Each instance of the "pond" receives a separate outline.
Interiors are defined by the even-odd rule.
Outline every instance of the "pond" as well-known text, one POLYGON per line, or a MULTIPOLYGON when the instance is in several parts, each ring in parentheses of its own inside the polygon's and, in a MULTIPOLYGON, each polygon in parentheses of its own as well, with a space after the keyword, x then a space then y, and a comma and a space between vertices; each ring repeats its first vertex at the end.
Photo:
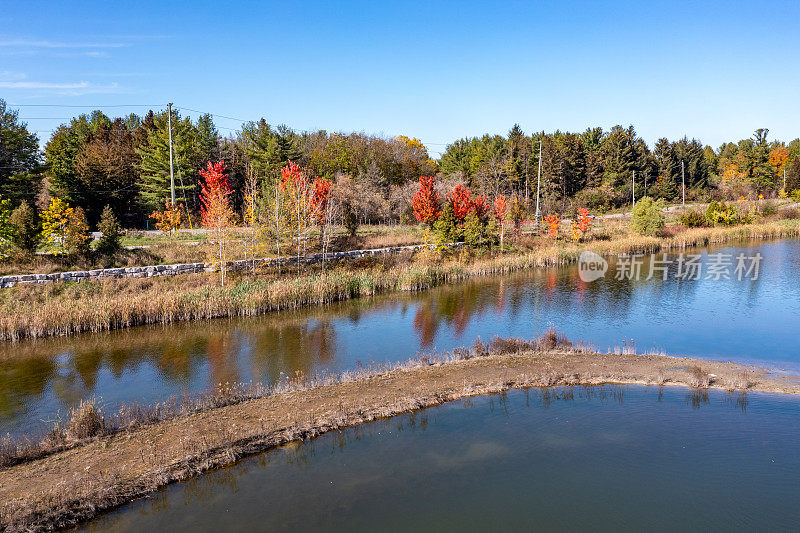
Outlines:
MULTIPOLYGON (((800 322, 800 240, 785 240, 696 251, 708 262, 710 253, 762 255, 758 279, 675 279, 673 265, 665 281, 659 274, 650 279, 616 279, 614 272, 619 262, 611 261, 607 277, 587 284, 579 279, 577 266, 547 269, 510 276, 477 279, 416 294, 397 294, 245 319, 205 321, 0 345, 0 434, 40 431, 59 414, 64 417, 69 407, 84 398, 98 397, 109 412, 121 402, 153 403, 177 395, 208 390, 224 382, 253 381, 275 382, 283 376, 326 370, 336 372, 362 364, 402 360, 421 352, 442 351, 499 335, 531 338, 552 325, 572 339, 591 343, 599 350, 613 350, 616 346, 635 344, 638 353, 651 351, 713 359, 751 362, 800 371, 797 327, 800 322)), ((645 258, 643 272, 647 272, 649 261, 645 258)))
POLYGON ((420 530, 448 531, 513 529, 560 530, 663 530, 795 529, 800 521, 800 445, 800 401, 781 395, 693 391, 678 387, 600 387, 515 390, 503 395, 476 397, 332 433, 245 459, 233 466, 171 486, 87 524, 84 529, 95 531, 181 531, 322 530, 331 531, 420 530))

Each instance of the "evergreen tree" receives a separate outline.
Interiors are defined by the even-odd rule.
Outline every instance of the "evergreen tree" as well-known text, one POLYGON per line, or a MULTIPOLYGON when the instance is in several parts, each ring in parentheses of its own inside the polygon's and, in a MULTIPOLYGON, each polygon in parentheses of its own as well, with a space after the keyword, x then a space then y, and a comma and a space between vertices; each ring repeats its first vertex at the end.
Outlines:
POLYGON ((795 158, 786 170, 786 192, 791 194, 800 190, 800 158, 795 158))
POLYGON ((212 115, 208 114, 204 114, 197 119, 196 128, 196 139, 197 145, 196 154, 198 159, 192 167, 199 168, 204 166, 210 161, 217 161, 221 159, 220 137, 217 129, 214 124, 212 115))
MULTIPOLYGON (((164 201, 171 197, 168 118, 167 111, 154 115, 152 129, 148 129, 145 143, 135 149, 141 159, 138 165, 140 176, 140 201, 146 211, 153 210, 163 205, 164 201)), ((172 110, 173 163, 175 186, 175 202, 187 205, 196 205, 196 189, 199 154, 196 131, 189 118, 181 119, 177 111, 172 110)))
POLYGON ((11 200, 15 204, 25 199, 32 202, 36 193, 37 175, 40 164, 38 138, 35 134, 28 131, 26 123, 18 121, 18 112, 7 109, 6 102, 0 98, 0 194, 11 200))
POLYGON ((104 256, 111 256, 121 249, 121 243, 122 231, 110 205, 106 205, 103 209, 98 228, 102 235, 98 241, 97 251, 104 256))

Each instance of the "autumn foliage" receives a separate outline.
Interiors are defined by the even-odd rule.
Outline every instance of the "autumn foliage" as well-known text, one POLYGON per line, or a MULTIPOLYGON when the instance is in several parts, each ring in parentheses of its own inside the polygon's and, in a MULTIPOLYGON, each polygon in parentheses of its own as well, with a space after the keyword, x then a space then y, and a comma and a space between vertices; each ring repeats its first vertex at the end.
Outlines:
POLYGON ((201 184, 200 200, 201 204, 201 217, 204 227, 215 229, 221 225, 229 225, 232 214, 229 199, 231 192, 227 174, 225 174, 226 166, 223 161, 215 163, 207 162, 207 168, 198 172, 205 179, 201 184))
POLYGON ((483 219, 487 214, 489 207, 484 196, 480 195, 472 198, 470 190, 459 183, 451 193, 447 195, 447 200, 451 205, 455 218, 459 221, 463 221, 471 211, 475 212, 479 219, 483 219))
POLYGON ((504 237, 505 221, 508 215, 508 201, 504 195, 497 195, 493 204, 493 216, 497 222, 500 232, 500 244, 502 249, 504 237))
POLYGON ((416 219, 421 222, 431 225, 436 221, 441 213, 441 197, 434 187, 434 176, 423 176, 419 178, 420 186, 413 198, 412 203, 413 212, 416 219))
POLYGON ((155 210, 149 216, 149 218, 154 219, 156 227, 159 231, 170 234, 179 228, 181 223, 181 204, 173 204, 169 199, 165 199, 165 208, 161 211, 155 210))
POLYGON ((547 223, 549 230, 549 237, 557 237, 558 231, 561 221, 560 216, 555 214, 551 214, 544 217, 544 221, 547 223))
POLYGON ((584 234, 589 231, 592 225, 592 219, 589 215, 588 208, 579 208, 578 211, 577 229, 579 229, 584 234))
POLYGON ((226 167, 225 163, 220 161, 216 163, 208 162, 206 169, 199 171, 204 180, 201 184, 200 198, 201 202, 201 216, 203 225, 209 230, 209 242, 214 248, 214 262, 219 264, 221 275, 221 284, 224 285, 225 276, 227 235, 228 229, 232 222, 233 214, 229 197, 231 193, 228 177, 225 173, 226 167))

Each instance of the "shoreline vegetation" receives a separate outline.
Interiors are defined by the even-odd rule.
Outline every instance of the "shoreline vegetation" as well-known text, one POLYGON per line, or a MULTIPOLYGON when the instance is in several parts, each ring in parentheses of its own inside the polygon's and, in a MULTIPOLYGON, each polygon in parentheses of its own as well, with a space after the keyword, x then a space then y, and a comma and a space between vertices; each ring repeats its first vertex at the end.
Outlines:
POLYGON ((665 237, 626 235, 610 237, 606 240, 596 238, 586 243, 538 243, 530 249, 468 259, 457 256, 444 260, 441 256, 427 253, 401 256, 330 269, 327 273, 311 272, 295 277, 277 276, 273 273, 251 277, 243 275, 223 287, 215 286, 212 274, 200 274, 183 277, 99 280, 87 283, 70 283, 18 286, 3 290, 0 297, 0 340, 11 341, 49 336, 106 331, 148 324, 167 324, 179 321, 231 317, 243 317, 391 292, 418 291, 475 277, 506 274, 531 269, 564 265, 576 262, 581 251, 588 249, 605 256, 629 253, 649 253, 677 251, 692 247, 735 242, 800 237, 800 224, 794 218, 771 222, 730 227, 696 228, 665 237))
POLYGON ((297 376, 273 386, 226 384, 213 393, 148 407, 125 405, 111 418, 100 413, 96 402, 84 403, 74 411, 67 425, 52 430, 39 444, 4 441, 0 479, 0 529, 11 532, 69 527, 172 483, 281 445, 339 429, 472 396, 499 393, 516 388, 624 384, 690 387, 689 398, 698 404, 707 401, 707 388, 717 388, 742 396, 749 391, 800 395, 800 385, 795 376, 776 374, 760 367, 661 355, 597 354, 591 347, 575 344, 551 330, 533 341, 495 338, 486 345, 478 339, 470 349, 460 348, 444 354, 423 355, 400 363, 359 369, 339 375, 297 376))

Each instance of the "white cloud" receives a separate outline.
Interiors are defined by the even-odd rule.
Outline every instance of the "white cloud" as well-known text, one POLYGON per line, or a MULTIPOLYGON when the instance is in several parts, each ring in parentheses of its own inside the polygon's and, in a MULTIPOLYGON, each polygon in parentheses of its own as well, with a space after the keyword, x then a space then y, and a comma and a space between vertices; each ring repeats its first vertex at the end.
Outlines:
POLYGON ((7 41, 0 41, 0 47, 17 48, 46 48, 50 49, 65 48, 119 48, 129 46, 128 44, 120 43, 83 43, 79 42, 73 43, 48 41, 44 40, 11 40, 7 41))
POLYGON ((101 85, 84 81, 78 82, 48 82, 26 81, 0 81, 0 88, 6 89, 29 90, 44 90, 51 94, 74 96, 89 94, 105 94, 126 92, 116 83, 101 85))
POLYGON ((26 74, 22 73, 5 70, 0 72, 0 81, 17 80, 22 80, 26 78, 26 74))

